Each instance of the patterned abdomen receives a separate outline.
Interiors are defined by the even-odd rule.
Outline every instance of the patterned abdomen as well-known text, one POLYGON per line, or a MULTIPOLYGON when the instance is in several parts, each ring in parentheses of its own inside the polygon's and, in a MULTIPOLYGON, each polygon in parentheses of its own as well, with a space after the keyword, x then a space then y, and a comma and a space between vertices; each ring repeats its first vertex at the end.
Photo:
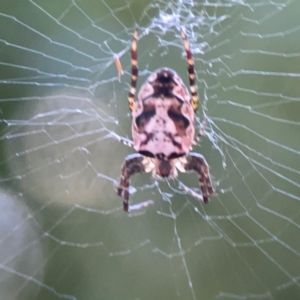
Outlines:
POLYGON ((132 132, 135 148, 139 152, 143 155, 153 157, 159 154, 162 154, 170 159, 182 156, 189 152, 192 146, 194 135, 194 112, 190 103, 190 96, 184 84, 180 78, 174 71, 164 68, 153 73, 142 86, 138 96, 138 100, 133 111, 132 132))

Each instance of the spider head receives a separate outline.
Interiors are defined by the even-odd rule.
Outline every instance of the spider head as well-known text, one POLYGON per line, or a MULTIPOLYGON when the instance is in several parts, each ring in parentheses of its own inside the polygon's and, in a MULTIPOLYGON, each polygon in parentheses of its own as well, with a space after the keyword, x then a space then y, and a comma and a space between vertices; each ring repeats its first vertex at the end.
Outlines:
POLYGON ((162 177, 169 177, 171 173, 172 169, 170 162, 166 160, 158 160, 158 168, 156 170, 156 174, 162 177))
POLYGON ((161 153, 156 155, 155 164, 155 175, 162 177, 168 177, 173 176, 175 175, 174 170, 175 170, 175 166, 173 161, 168 159, 164 154, 161 153))

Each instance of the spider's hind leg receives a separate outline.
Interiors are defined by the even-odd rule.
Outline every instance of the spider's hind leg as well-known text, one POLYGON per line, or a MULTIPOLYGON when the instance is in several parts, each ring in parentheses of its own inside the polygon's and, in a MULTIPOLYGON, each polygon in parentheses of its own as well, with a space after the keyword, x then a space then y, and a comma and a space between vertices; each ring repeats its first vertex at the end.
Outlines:
POLYGON ((196 135, 195 139, 197 140, 195 141, 200 141, 201 137, 204 136, 205 132, 205 129, 207 124, 207 120, 205 117, 200 126, 200 128, 197 134, 196 135))
POLYGON ((117 137, 118 141, 123 144, 129 147, 135 148, 134 147, 134 142, 128 139, 120 137, 117 137))
POLYGON ((189 78, 190 88, 192 99, 192 106, 195 112, 197 110, 198 106, 198 99, 197 88, 195 82, 196 77, 195 74, 194 65, 194 61, 192 57, 192 53, 183 28, 181 28, 181 35, 184 45, 184 47, 186 52, 188 64, 188 68, 189 78))
POLYGON ((131 77, 131 82, 130 91, 128 95, 128 101, 129 107, 131 111, 134 109, 135 99, 136 90, 136 86, 138 74, 138 70, 137 53, 137 42, 138 32, 139 31, 135 30, 131 46, 131 62, 132 66, 131 77))

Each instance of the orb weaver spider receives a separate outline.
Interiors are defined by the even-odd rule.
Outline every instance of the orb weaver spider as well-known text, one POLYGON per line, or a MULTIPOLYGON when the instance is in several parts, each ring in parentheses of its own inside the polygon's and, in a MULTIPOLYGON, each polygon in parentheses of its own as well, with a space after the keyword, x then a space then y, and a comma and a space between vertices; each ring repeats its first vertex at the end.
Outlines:
MULTIPOLYGON (((190 152, 194 143, 195 131, 195 127, 194 123, 195 113, 198 107, 198 100, 197 89, 195 83, 195 78, 194 63, 190 47, 183 29, 181 29, 181 35, 186 53, 187 57, 190 90, 190 94, 182 80, 174 70, 167 68, 161 68, 153 72, 144 83, 139 91, 137 99, 135 99, 138 74, 137 51, 137 41, 138 33, 135 29, 131 46, 131 61, 132 65, 131 76, 131 86, 128 98, 128 102, 132 115, 132 129, 133 142, 129 142, 124 139, 119 139, 119 141, 134 148, 139 153, 128 155, 125 159, 122 169, 120 182, 117 193, 119 196, 123 196, 123 207, 124 211, 129 211, 129 178, 136 173, 151 172, 155 177, 173 178, 177 176, 177 169, 182 172, 190 171, 194 171, 198 173, 200 187, 204 203, 208 203, 208 197, 214 193, 209 171, 209 167, 205 159, 201 154, 190 152)), ((204 123, 202 128, 196 136, 196 138, 200 138, 204 133, 204 123)))

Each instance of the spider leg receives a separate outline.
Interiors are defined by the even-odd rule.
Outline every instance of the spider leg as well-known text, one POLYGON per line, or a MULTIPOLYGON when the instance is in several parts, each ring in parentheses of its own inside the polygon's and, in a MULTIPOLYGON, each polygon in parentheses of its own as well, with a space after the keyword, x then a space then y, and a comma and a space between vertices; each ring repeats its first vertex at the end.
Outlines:
POLYGON ((204 137, 205 132, 205 128, 207 124, 207 119, 205 118, 202 122, 200 128, 200 129, 197 134, 196 136, 196 140, 199 141, 200 141, 200 139, 203 135, 204 137))
POLYGON ((121 143, 127 146, 134 148, 134 142, 126 138, 122 137, 121 137, 115 133, 110 134, 115 138, 121 143))
POLYGON ((130 177, 136 173, 146 172, 145 165, 145 157, 140 154, 137 153, 129 155, 125 158, 125 162, 122 168, 120 182, 117 193, 119 197, 123 195, 123 207, 124 211, 128 211, 129 205, 129 192, 128 190, 130 177))
POLYGON ((129 147, 132 147, 133 149, 134 145, 133 141, 130 140, 125 138, 119 137, 117 136, 118 141, 123 144, 129 147))
POLYGON ((194 171, 198 173, 199 177, 199 182, 202 195, 204 204, 205 203, 207 203, 209 195, 212 195, 214 192, 209 172, 209 167, 205 159, 201 154, 195 153, 191 153, 186 156, 186 161, 184 165, 183 166, 185 171, 194 171))
POLYGON ((131 62, 132 66, 131 77, 131 84, 130 91, 128 95, 128 102, 130 110, 132 111, 134 107, 135 101, 136 87, 138 72, 137 53, 137 43, 138 31, 136 30, 135 29, 131 46, 131 62))
POLYGON ((198 98, 197 89, 195 83, 195 78, 194 62, 192 56, 192 55, 189 44, 188 42, 183 28, 181 28, 181 35, 186 53, 187 57, 188 64, 188 68, 189 78, 190 88, 192 99, 192 106, 195 112, 197 110, 198 106, 198 98))

